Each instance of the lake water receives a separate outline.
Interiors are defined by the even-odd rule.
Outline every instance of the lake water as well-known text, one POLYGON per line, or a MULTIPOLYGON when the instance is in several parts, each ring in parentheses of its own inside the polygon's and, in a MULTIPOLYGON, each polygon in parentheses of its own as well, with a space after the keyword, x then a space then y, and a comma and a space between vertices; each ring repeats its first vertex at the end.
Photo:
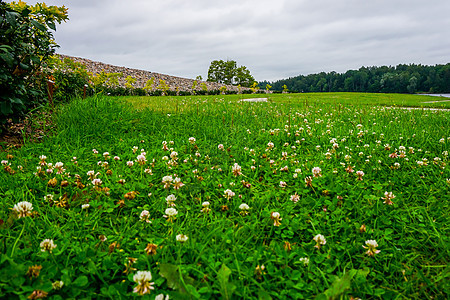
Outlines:
POLYGON ((450 98, 450 94, 418 94, 421 95, 434 96, 439 97, 443 97, 450 98))

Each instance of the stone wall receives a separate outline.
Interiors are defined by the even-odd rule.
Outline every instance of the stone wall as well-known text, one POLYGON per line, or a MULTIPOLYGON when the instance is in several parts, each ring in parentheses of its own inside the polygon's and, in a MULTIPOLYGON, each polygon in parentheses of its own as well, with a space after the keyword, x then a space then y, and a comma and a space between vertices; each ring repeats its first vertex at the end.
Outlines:
MULTIPOLYGON (((155 90, 160 83, 160 79, 165 81, 169 88, 174 91, 178 88, 179 91, 187 91, 191 92, 194 81, 194 79, 190 79, 173 76, 147 71, 112 65, 94 61, 88 59, 58 54, 61 59, 68 58, 76 62, 81 63, 86 66, 87 71, 94 74, 100 73, 102 71, 109 73, 121 73, 122 75, 119 79, 119 86, 125 87, 126 80, 125 79, 128 75, 136 79, 136 83, 132 84, 136 88, 143 88, 148 80, 154 78, 153 90, 155 90)), ((231 85, 226 85, 212 82, 198 81, 195 90, 200 91, 202 88, 203 83, 206 84, 208 90, 219 90, 221 86, 226 86, 227 90, 239 92, 238 87, 231 85)), ((246 90, 250 89, 241 87, 241 91, 246 90)))

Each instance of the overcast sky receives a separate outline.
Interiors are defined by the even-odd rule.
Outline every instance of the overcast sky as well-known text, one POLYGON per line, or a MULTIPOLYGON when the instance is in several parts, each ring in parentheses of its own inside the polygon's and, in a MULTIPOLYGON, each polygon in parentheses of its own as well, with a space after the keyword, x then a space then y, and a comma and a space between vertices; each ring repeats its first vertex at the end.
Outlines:
POLYGON ((69 21, 58 26, 54 37, 60 46, 58 53, 86 58, 107 63, 188 78, 194 78, 199 75, 206 79, 209 66, 212 60, 235 60, 237 64, 246 66, 257 81, 275 80, 314 73, 335 71, 340 73, 363 66, 408 64, 412 63, 432 65, 450 63, 450 0, 158 0, 44 0, 40 1, 24 1, 30 4, 43 1, 49 5, 65 5, 69 10, 69 21))

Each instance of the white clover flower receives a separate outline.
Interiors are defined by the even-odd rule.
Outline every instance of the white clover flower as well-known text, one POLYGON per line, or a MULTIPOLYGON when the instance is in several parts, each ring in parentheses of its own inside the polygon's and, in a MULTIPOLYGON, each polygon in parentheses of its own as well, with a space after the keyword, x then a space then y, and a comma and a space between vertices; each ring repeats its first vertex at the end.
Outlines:
POLYGON ((219 144, 218 147, 219 150, 224 150, 224 145, 223 144, 219 144))
POLYGON ((169 183, 173 181, 173 177, 169 175, 168 176, 164 176, 162 179, 163 184, 164 183, 167 182, 169 183))
MULTIPOLYGON (((144 165, 147 161, 146 157, 144 156, 146 155, 141 155, 143 154, 137 156, 137 161, 140 165, 144 165)), ((128 165, 128 162, 127 163, 128 165)))
POLYGON ((359 170, 360 171, 356 171, 356 174, 358 178, 356 179, 361 180, 363 179, 361 178, 365 175, 363 171, 359 170))
POLYGON ((55 290, 59 290, 64 286, 64 282, 62 281, 56 281, 52 283, 52 288, 55 290))
POLYGON ((90 206, 90 204, 84 204, 81 206, 83 210, 87 210, 90 206))
POLYGON ((150 216, 150 215, 149 211, 145 210, 143 210, 140 214, 140 220, 147 223, 151 223, 150 218, 149 220, 150 216))
POLYGON ((320 234, 317 234, 313 239, 316 243, 317 244, 313 247, 315 247, 319 249, 320 249, 320 247, 326 244, 326 240, 324 236, 320 234))
POLYGON ((170 196, 169 194, 166 198, 166 201, 168 205, 172 207, 173 206, 175 206, 176 196, 172 194, 170 196))
POLYGON ((280 220, 281 221, 282 220, 281 216, 279 212, 271 212, 271 218, 274 222, 274 226, 280 226, 281 224, 280 220))
POLYGON ((241 168, 239 165, 240 164, 235 163, 232 168, 233 175, 236 176, 242 175, 241 168))
POLYGON ((396 196, 391 192, 387 192, 387 190, 384 194, 384 197, 381 198, 386 201, 382 202, 389 205, 392 205, 393 204, 392 199, 394 199, 396 196))
POLYGON ((178 153, 174 151, 172 153, 171 151, 170 158, 171 158, 176 160, 178 155, 178 153))
POLYGON ((51 194, 46 194, 48 195, 44 196, 44 201, 52 202, 54 200, 54 196, 51 194))
POLYGON ((17 214, 18 218, 29 216, 32 214, 33 207, 31 203, 26 201, 21 201, 14 205, 13 210, 16 214, 17 214))
POLYGON ((188 240, 188 236, 187 236, 183 234, 180 234, 176 236, 176 240, 181 243, 183 243, 187 241, 188 240))
POLYGON ((175 177, 173 180, 173 187, 176 191, 177 190, 184 186, 184 184, 182 183, 180 178, 179 177, 175 177))
POLYGON ((171 207, 170 207, 165 210, 165 214, 169 217, 173 217, 177 215, 178 213, 178 212, 175 208, 171 207))
POLYGON ((133 281, 137 283, 137 287, 134 287, 133 292, 138 294, 141 295, 148 294, 154 289, 153 284, 154 286, 154 282, 149 282, 152 280, 152 276, 150 271, 138 271, 133 277, 133 281))
POLYGON ((197 140, 193 137, 191 137, 187 140, 189 140, 189 143, 194 144, 196 141, 197 140))
POLYGON ((248 210, 251 208, 245 203, 243 203, 239 205, 239 209, 242 210, 248 210))
POLYGON ((298 260, 303 263, 305 267, 306 266, 308 265, 310 261, 308 257, 303 257, 298 260))
POLYGON ((230 199, 235 196, 235 193, 229 189, 226 189, 224 192, 224 197, 229 200, 230 199))
POLYGON ((313 169, 312 167, 312 172, 314 177, 319 177, 323 175, 321 175, 321 171, 322 171, 320 167, 314 167, 313 169))
POLYGON ((127 166, 131 167, 135 164, 134 163, 133 161, 127 161, 126 165, 127 163, 127 166))
POLYGON ((52 252, 57 246, 53 241, 52 239, 44 239, 40 244, 41 251, 44 252, 48 251, 46 252, 52 253, 52 252))
POLYGON ((299 201, 300 197, 296 192, 295 194, 290 196, 290 200, 294 202, 295 203, 297 203, 299 201))
POLYGON ((377 242, 374 240, 366 240, 365 242, 366 246, 363 245, 362 247, 366 249, 368 249, 368 251, 366 251, 366 254, 370 255, 368 256, 373 256, 381 251, 376 249, 378 246, 377 242))
POLYGON ((164 296, 164 294, 158 294, 155 298, 155 300, 169 300, 169 295, 164 296))
POLYGON ((92 184, 95 186, 100 186, 102 184, 102 180, 98 178, 96 178, 92 180, 92 184))

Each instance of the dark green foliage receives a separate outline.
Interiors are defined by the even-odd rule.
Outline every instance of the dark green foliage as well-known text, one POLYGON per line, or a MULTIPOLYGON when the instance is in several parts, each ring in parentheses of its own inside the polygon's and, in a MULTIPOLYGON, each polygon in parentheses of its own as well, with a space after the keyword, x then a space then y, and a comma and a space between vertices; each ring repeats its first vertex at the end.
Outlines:
POLYGON ((253 83, 255 81, 249 70, 244 66, 238 67, 236 61, 230 60, 225 61, 221 60, 212 61, 208 71, 208 77, 207 81, 212 82, 216 82, 226 84, 240 85, 246 87, 250 87, 253 83))
MULTIPOLYGON (((350 70, 344 73, 329 72, 329 73, 322 72, 318 74, 303 75, 270 83, 273 91, 283 91, 283 85, 287 85, 289 91, 296 92, 371 92, 394 93, 415 93, 419 92, 434 93, 446 93, 450 92, 450 63, 443 65, 428 66, 411 64, 412 65, 399 65, 395 67, 388 67, 384 66, 378 67, 362 67, 358 70, 350 70)), ((260 82, 260 86, 264 86, 270 82, 260 82)))
POLYGON ((45 78, 40 71, 42 66, 49 56, 53 54, 57 46, 53 41, 53 36, 51 30, 55 30, 55 24, 67 20, 67 12, 65 8, 49 7, 45 5, 28 6, 23 1, 16 4, 8 4, 0 1, 0 34, 1 38, 0 51, 0 122, 4 123, 8 117, 17 118, 25 113, 32 107, 42 102, 45 96, 46 90, 45 78))
POLYGON ((53 97, 53 101, 58 102, 66 102, 75 97, 80 97, 84 95, 84 90, 86 85, 86 96, 92 95, 92 89, 88 88, 89 76, 85 66, 81 63, 77 63, 68 58, 60 59, 57 57, 51 57, 48 62, 48 71, 51 75, 51 79, 55 82, 55 87, 53 97))

